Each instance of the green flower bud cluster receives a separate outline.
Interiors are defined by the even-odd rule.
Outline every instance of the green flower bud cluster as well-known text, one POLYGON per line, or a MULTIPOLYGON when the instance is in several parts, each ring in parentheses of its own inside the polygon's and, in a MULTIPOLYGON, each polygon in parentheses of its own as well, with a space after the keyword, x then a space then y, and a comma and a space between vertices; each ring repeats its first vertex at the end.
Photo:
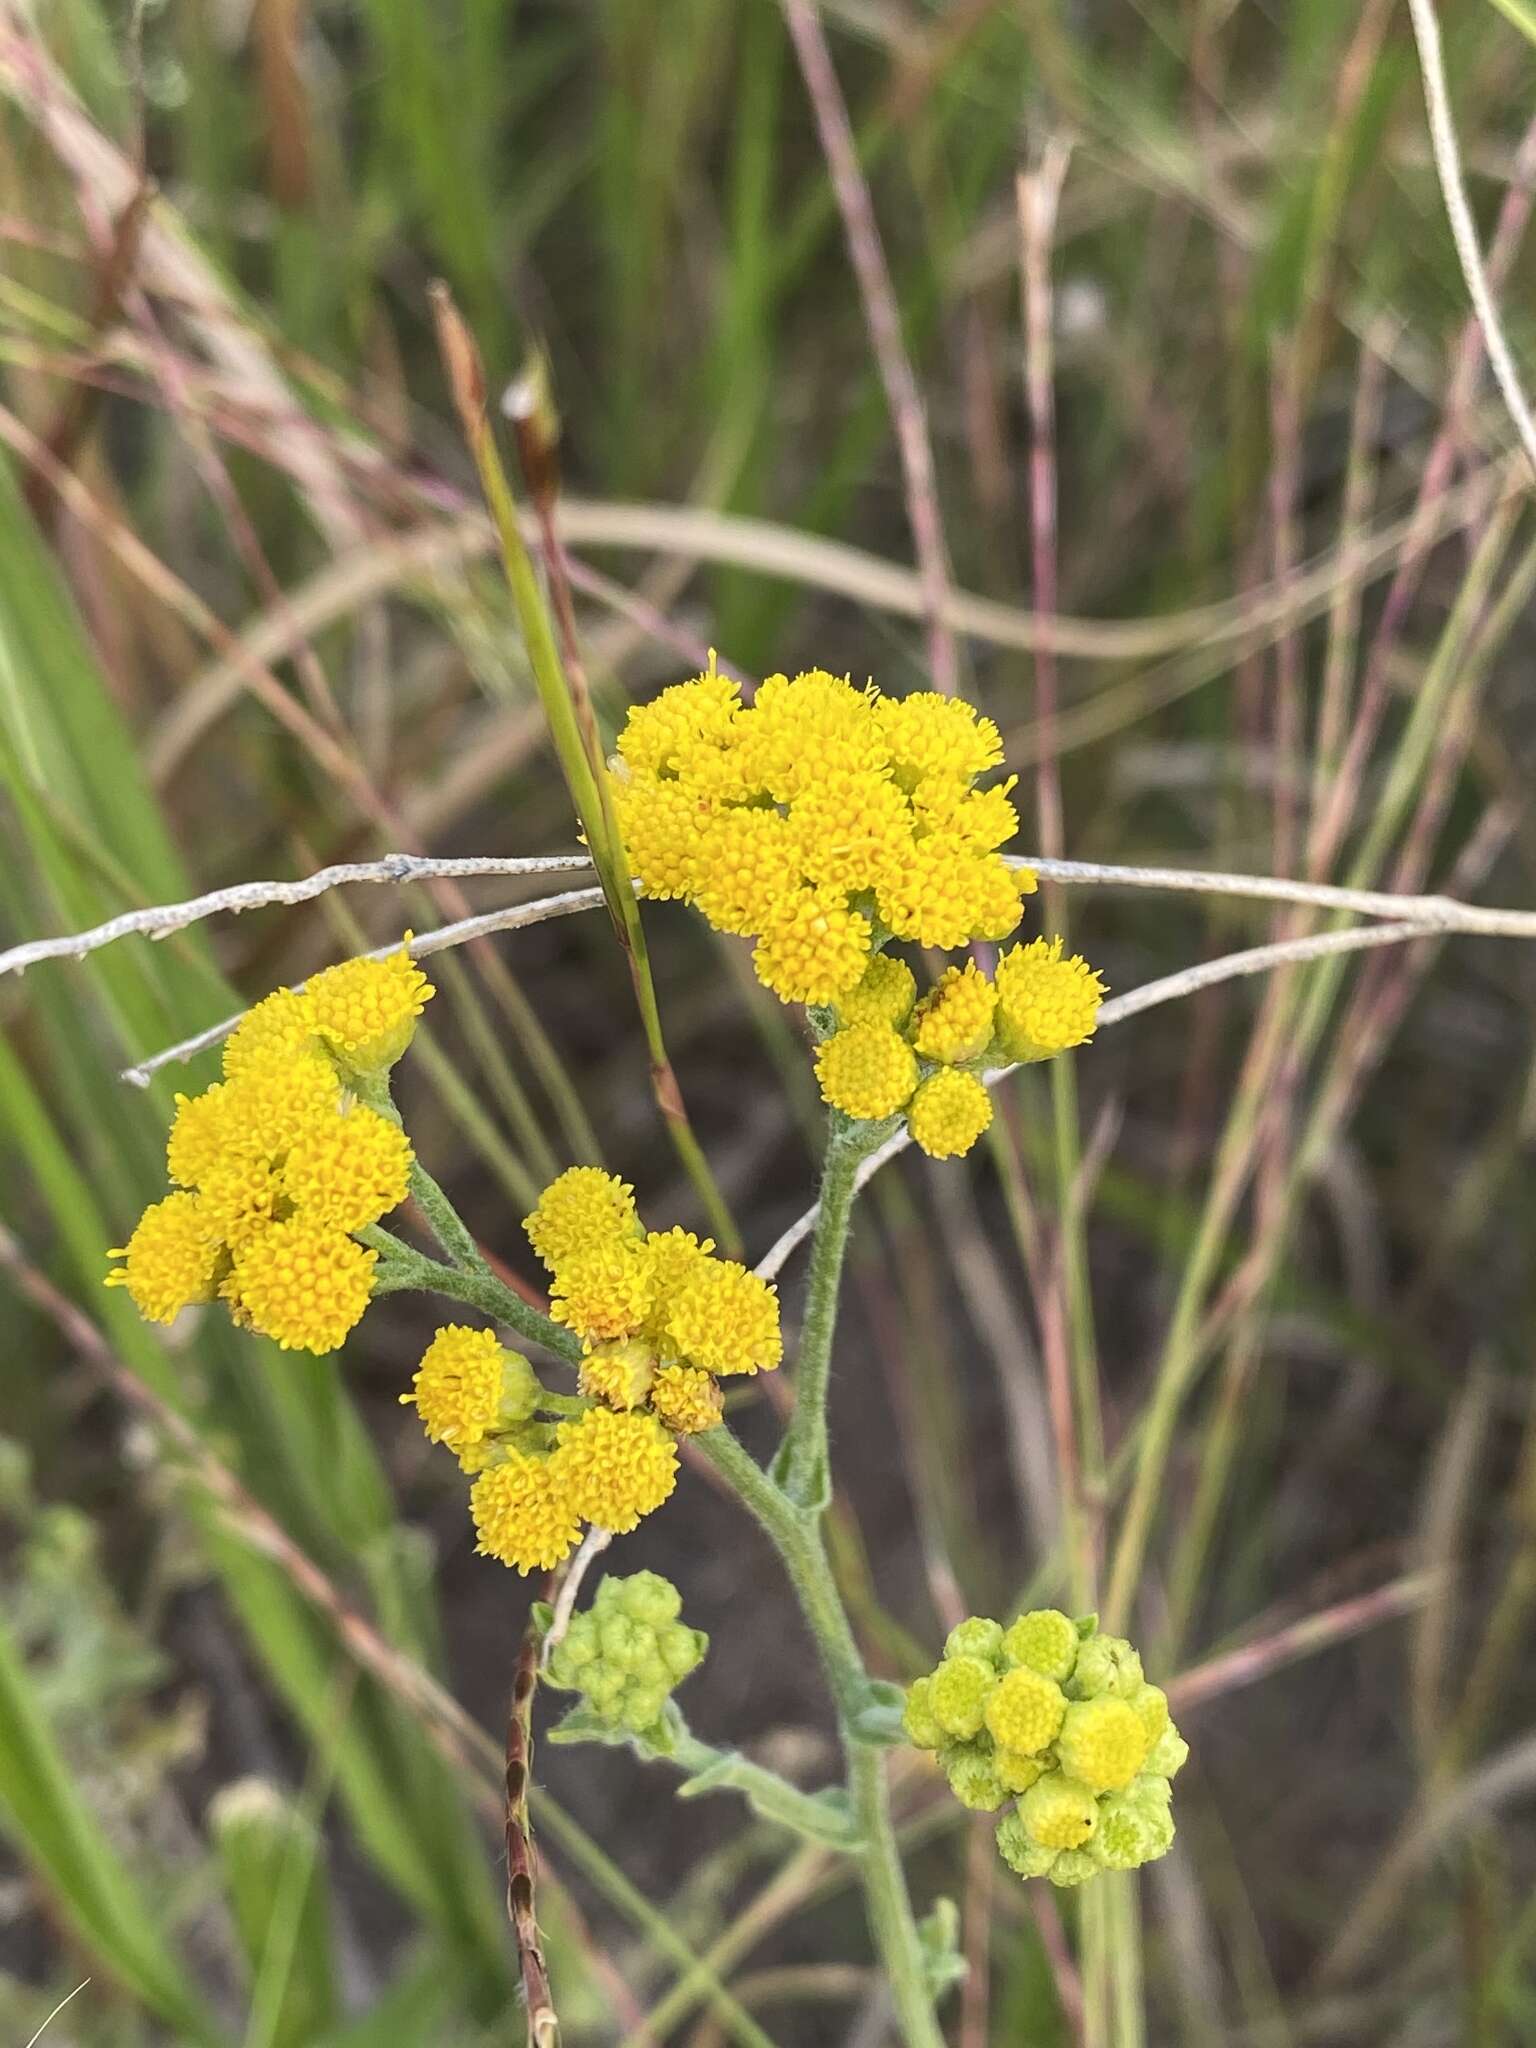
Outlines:
POLYGON ((607 1727, 641 1736, 656 1727, 674 1688, 700 1664, 707 1648, 708 1637, 680 1621, 681 1597, 669 1580, 644 1570, 629 1577, 606 1577, 599 1585, 591 1608, 572 1617, 545 1670, 545 1683, 581 1694, 585 1706, 607 1727))
POLYGON ((1006 1629, 991 1619, 971 1617, 951 1632, 938 1667, 910 1687, 903 1726, 914 1745, 934 1752, 957 1799, 975 1811, 1008 1809, 996 1832, 1002 1857, 1022 1877, 1047 1876, 1057 1885, 1077 1885, 1102 1870, 1130 1870, 1165 1854, 1174 1836, 1170 1782, 1189 1755, 1160 1689, 1146 1682, 1140 1656, 1127 1640, 1098 1632, 1096 1616, 1079 1620, 1050 1609, 1026 1613, 1006 1629))

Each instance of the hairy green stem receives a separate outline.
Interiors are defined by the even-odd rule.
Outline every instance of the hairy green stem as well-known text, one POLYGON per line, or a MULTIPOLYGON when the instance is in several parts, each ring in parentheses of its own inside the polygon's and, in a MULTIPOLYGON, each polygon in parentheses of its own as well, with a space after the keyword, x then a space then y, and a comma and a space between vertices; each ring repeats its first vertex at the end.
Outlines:
POLYGON ((803 1792, 776 1773, 735 1752, 716 1748, 684 1730, 668 1760, 692 1779, 703 1779, 707 1782, 683 1788, 683 1796, 692 1797, 714 1789, 741 1792, 754 1812, 774 1821, 820 1847, 833 1846, 853 1853, 863 1846, 846 1802, 837 1794, 831 1799, 803 1792))
POLYGON ((840 1285, 859 1165, 872 1146, 868 1133, 883 1127, 852 1125, 834 1114, 830 1130, 821 1183, 818 1217, 812 1248, 804 1319, 796 1366, 795 1409, 774 1465, 775 1478, 793 1501, 802 1507, 820 1509, 830 1498, 827 1409, 831 1359, 840 1285))
POLYGON ((582 1352, 581 1340, 528 1303, 482 1262, 472 1268, 446 1265, 419 1252, 377 1225, 357 1233, 361 1239, 381 1253, 373 1288, 375 1296, 404 1290, 437 1293, 475 1308, 513 1329, 517 1334, 572 1364, 580 1363, 582 1352))

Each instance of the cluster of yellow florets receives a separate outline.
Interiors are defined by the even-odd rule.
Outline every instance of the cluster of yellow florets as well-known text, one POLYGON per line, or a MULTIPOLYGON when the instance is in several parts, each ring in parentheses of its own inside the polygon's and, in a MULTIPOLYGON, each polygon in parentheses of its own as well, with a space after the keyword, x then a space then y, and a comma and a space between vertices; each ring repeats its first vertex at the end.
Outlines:
POLYGON ((952 1631, 939 1666, 910 1687, 905 1718, 906 1732, 917 1747, 935 1751, 953 1791, 967 1808, 992 1812, 1013 1801, 997 1830, 999 1849, 1010 1866, 1023 1877, 1048 1876, 1055 1885, 1076 1885, 1105 1869, 1129 1870, 1165 1854, 1174 1836, 1170 1782, 1189 1755, 1160 1688, 1145 1682, 1140 1656, 1125 1639, 1099 1633, 1092 1618, 1080 1622, 1049 1608, 1027 1613, 1006 1630, 989 1618, 971 1618, 952 1631))
POLYGON ((437 1333, 404 1400, 415 1405, 429 1436, 453 1449, 464 1469, 476 1475, 470 1501, 481 1549, 523 1572, 552 1568, 575 1546, 583 1523, 624 1534, 671 1494, 677 1471, 676 1438, 714 1428, 723 1414, 720 1378, 777 1367, 783 1350, 774 1288, 687 1231, 646 1232, 628 1185, 595 1167, 569 1169, 545 1190, 525 1225, 532 1247, 551 1274, 552 1317, 583 1339, 579 1387, 589 1405, 575 1416, 541 1420, 538 1409, 571 1405, 550 1402, 527 1360, 503 1348, 492 1333, 454 1326, 437 1333))
POLYGON ((196 1097, 179 1097, 167 1147, 168 1173, 178 1190, 145 1211, 107 1283, 126 1287, 143 1316, 167 1324, 186 1306, 221 1298, 238 1324, 258 1330, 287 1349, 332 1352, 361 1317, 370 1295, 376 1258, 354 1235, 404 1201, 413 1153, 398 1124, 357 1100, 346 1084, 364 1074, 378 1074, 400 1056, 431 988, 404 949, 385 961, 351 961, 315 976, 302 993, 280 991, 257 1005, 231 1036, 224 1049, 224 1078, 196 1097))
POLYGON ((835 1005, 836 1027, 819 1045, 815 1062, 824 1100, 849 1118, 874 1121, 905 1113, 913 1140, 933 1157, 946 1158, 967 1152, 991 1123, 991 1102, 980 1076, 989 1065, 1049 1058, 1091 1038, 1105 989, 1081 956, 1065 957, 1058 937, 1012 947, 1003 954, 990 980, 973 961, 948 970, 919 1003, 914 977, 904 962, 887 954, 875 956, 858 984, 835 1005))
POLYGON ((1009 868, 997 851, 1018 829, 1007 787, 974 790, 974 778, 999 765, 1002 751, 997 727, 962 701, 927 692, 894 700, 823 671, 769 677, 746 707, 734 682, 713 672, 672 687, 629 715, 613 766, 615 799, 632 868, 647 895, 692 901, 719 930, 754 938, 758 977, 785 1002, 832 1004, 856 985, 884 937, 952 951, 976 939, 1001 940, 1014 930, 1035 877, 1009 868))

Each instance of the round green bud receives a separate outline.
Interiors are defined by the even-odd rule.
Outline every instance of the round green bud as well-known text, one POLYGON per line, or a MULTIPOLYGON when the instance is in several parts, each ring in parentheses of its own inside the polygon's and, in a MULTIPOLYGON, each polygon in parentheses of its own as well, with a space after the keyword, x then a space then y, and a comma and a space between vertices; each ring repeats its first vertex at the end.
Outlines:
POLYGON ((999 1822, 996 1832, 997 1846, 1006 1863, 1023 1879, 1047 1876, 1059 1852, 1039 1845, 1030 1837, 1018 1812, 1014 1809, 999 1822))
POLYGON ((1078 1655, 1080 1640, 1076 1624, 1059 1610, 1047 1609, 1028 1612, 1017 1619, 1003 1637, 1003 1655, 1014 1663, 1061 1683, 1070 1676, 1078 1655))
POLYGON ((1144 1757, 1144 1771, 1158 1779, 1169 1780, 1175 1777, 1189 1757, 1189 1747, 1171 1721, 1144 1757))
POLYGON ((990 1664, 977 1657, 966 1655, 943 1661, 931 1676, 929 1704, 933 1715, 945 1733, 956 1739, 965 1740, 975 1736, 982 1727, 988 1700, 998 1683, 997 1674, 990 1664))
POLYGON ((1003 1640, 1003 1632, 1000 1624, 993 1620, 981 1617, 971 1617, 954 1628, 947 1637, 944 1650, 944 1657, 976 1656, 991 1664, 997 1663, 1003 1640))
POLYGON ((611 1611, 603 1616, 597 1633, 603 1661, 629 1671, 635 1670, 654 1649, 654 1633, 624 1613, 611 1611))
POLYGON ((1132 1790, 1112 1794, 1101 1802, 1098 1825, 1091 1842, 1091 1853, 1095 1861, 1104 1869, 1128 1871, 1139 1867, 1156 1855, 1157 1821, 1162 1809, 1145 1807, 1132 1790))
POLYGON ((511 1426, 526 1422, 535 1412, 544 1390, 532 1363, 521 1353, 503 1348, 501 1353, 502 1367, 502 1385, 499 1415, 503 1425, 511 1426))
POLYGON ((1022 1666, 1005 1674, 986 1702, 985 1721, 998 1746, 1028 1755, 1041 1752, 1055 1739, 1068 1706, 1060 1687, 1052 1680, 1022 1666))
POLYGON ((974 1811, 995 1811, 1005 1803, 1008 1793, 997 1772, 990 1746, 977 1743, 958 1743, 945 1746, 939 1759, 953 1794, 962 1805, 974 1811))
POLYGON ((642 1571, 616 1583, 622 1588, 617 1601, 624 1612, 637 1622, 655 1630, 676 1621, 681 1611, 681 1597, 676 1587, 663 1577, 651 1571, 642 1571))
POLYGON ((995 1768, 1006 1790, 1016 1796, 1028 1790, 1045 1772, 1047 1765, 1043 1758, 1027 1755, 1004 1747, 996 1749, 994 1757, 995 1768))
POLYGON ((651 1635, 642 1653, 636 1657, 629 1668, 635 1681, 644 1685, 657 1687, 669 1692, 674 1681, 661 1653, 657 1637, 651 1635))
POLYGON ((1097 1794, 1127 1787, 1142 1766, 1150 1746, 1142 1723, 1128 1702, 1112 1696, 1101 1696, 1068 1705, 1057 1740, 1057 1753, 1063 1770, 1087 1785, 1097 1794))
POLYGON ((1085 1851, 1066 1850, 1056 1856, 1048 1873, 1050 1882, 1059 1887, 1075 1887, 1096 1876, 1099 1869, 1091 1854, 1085 1851))
POLYGON ((669 1694, 664 1686, 649 1686, 631 1682, 621 1699, 622 1725, 639 1734, 653 1727, 660 1718, 669 1694))
POLYGON ((919 1749, 938 1750, 946 1740, 945 1731, 932 1712, 930 1700, 932 1680, 927 1677, 916 1679, 909 1688, 903 1718, 903 1728, 910 1742, 919 1749))
POLYGON ((1088 1699, 1107 1694, 1125 1700, 1132 1698, 1145 1680, 1140 1656, 1129 1642, 1119 1637, 1096 1634, 1080 1645, 1069 1688, 1076 1699, 1088 1699))
POLYGON ((1165 1812, 1170 1808, 1172 1800, 1172 1787, 1166 1777, 1151 1774, 1145 1767, 1129 1789, 1129 1796, 1135 1797, 1150 1809, 1155 1807, 1165 1812))
POLYGON ((701 1664, 709 1639, 702 1631, 694 1630, 679 1622, 674 1622, 658 1631, 656 1642, 660 1657, 673 1683, 678 1683, 701 1664))
POLYGON ((1169 1724, 1169 1712, 1166 1694, 1159 1687, 1144 1683, 1130 1696, 1128 1703, 1140 1720, 1150 1743, 1155 1743, 1169 1724))
POLYGON ((589 1667, 583 1674, 580 1688, 594 1707, 600 1709, 621 1699, 630 1682, 630 1674, 622 1667, 604 1661, 589 1667))
POLYGON ((1019 1799, 1019 1813, 1031 1838, 1042 1847, 1061 1850, 1081 1848, 1090 1840, 1097 1825, 1098 1806, 1090 1787, 1056 1770, 1046 1774, 1019 1799))

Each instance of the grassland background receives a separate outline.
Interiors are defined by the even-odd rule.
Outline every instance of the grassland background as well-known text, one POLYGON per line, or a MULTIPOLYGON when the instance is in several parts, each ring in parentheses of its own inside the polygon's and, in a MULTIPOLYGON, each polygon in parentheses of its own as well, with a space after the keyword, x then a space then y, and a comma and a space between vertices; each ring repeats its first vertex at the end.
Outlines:
MULTIPOLYGON (((465 522, 471 486, 431 341, 427 284, 448 278, 499 381, 541 340, 558 391, 584 647, 606 723, 714 647, 749 675, 815 664, 921 688, 925 635, 879 580, 913 553, 891 423, 803 81, 772 0, 5 2, 0 55, 0 930, 17 940, 216 885, 414 845, 447 854, 568 850, 574 827, 501 587, 465 522)), ((963 1167, 890 1169, 861 1223, 834 1388, 839 1565, 868 1653, 893 1677, 917 1670, 953 1617, 1055 1592, 1056 1499, 1039 1395, 1042 1345, 1068 1341, 1103 1393, 1113 1536, 1151 1397, 1185 1375, 1136 1614, 1161 1671, 1194 1671, 1177 1852, 1145 1882, 1144 1982, 1124 2042, 1518 2043, 1536 2038, 1533 1269, 1533 953, 1506 940, 1455 938, 1211 991, 1103 1034, 1065 1088, 1008 1091, 996 1144, 963 1167)), ((961 643, 966 688, 1003 726, 1033 847, 1036 761, 1058 761, 1068 854, 1533 900, 1532 532, 1492 387, 1454 382, 1467 322, 1402 8, 1287 0, 839 0, 823 9, 928 414, 954 584, 996 606, 961 643), (1060 720, 1044 729, 1027 619, 1035 600, 1016 175, 1071 150, 1050 248, 1060 610, 1108 629, 1059 661, 1060 720), (1284 601, 1307 564, 1315 605, 1284 601)), ((331 1369, 214 1326, 150 1332, 100 1282, 104 1255, 155 1192, 175 1071, 135 1092, 117 1070, 330 958, 456 913, 443 893, 362 889, 0 984, 4 1605, 0 1644, 0 2031, 19 2042, 85 1977, 52 2042, 429 2043, 520 2038, 497 1866, 495 1752, 447 1762, 412 1704, 366 1673, 252 1518, 257 1504, 388 1646, 437 1674, 497 1742, 529 1588, 472 1554, 460 1486, 396 1404, 428 1325, 425 1309, 381 1304, 331 1369), (133 1390, 167 1402, 246 1495, 219 1506, 133 1390)), ((542 1749, 543 1905, 562 2019, 573 2042, 773 2040, 799 2048, 884 2038, 856 1900, 837 1872, 716 1800, 685 1808, 627 1755, 542 1749)), ((516 1267, 530 1194, 571 1158, 598 1155, 636 1181, 652 1222, 700 1221, 657 1122, 621 957, 594 918, 534 927, 450 960, 404 1095, 415 1141, 487 1245, 516 1267)), ((756 1255, 809 1199, 816 1117, 794 1023, 695 920, 648 912, 669 1040, 696 1123, 756 1255)), ((687 1694, 694 1723, 813 1782, 832 1757, 813 1661, 762 1542, 696 1472, 619 1557, 671 1572, 715 1648, 687 1694)), ((946 2021, 961 2046, 1072 2039, 1053 1904, 1014 1884, 926 1776, 900 1782, 918 1902, 955 1897, 974 1971, 946 2021)), ((1517 363, 1536 361, 1526 189, 1536 60, 1521 0, 1447 0, 1441 15, 1472 200, 1485 243, 1506 222, 1501 298, 1517 363)), ((1083 888, 1050 903, 1117 990, 1303 925, 1262 903, 1083 888)))

